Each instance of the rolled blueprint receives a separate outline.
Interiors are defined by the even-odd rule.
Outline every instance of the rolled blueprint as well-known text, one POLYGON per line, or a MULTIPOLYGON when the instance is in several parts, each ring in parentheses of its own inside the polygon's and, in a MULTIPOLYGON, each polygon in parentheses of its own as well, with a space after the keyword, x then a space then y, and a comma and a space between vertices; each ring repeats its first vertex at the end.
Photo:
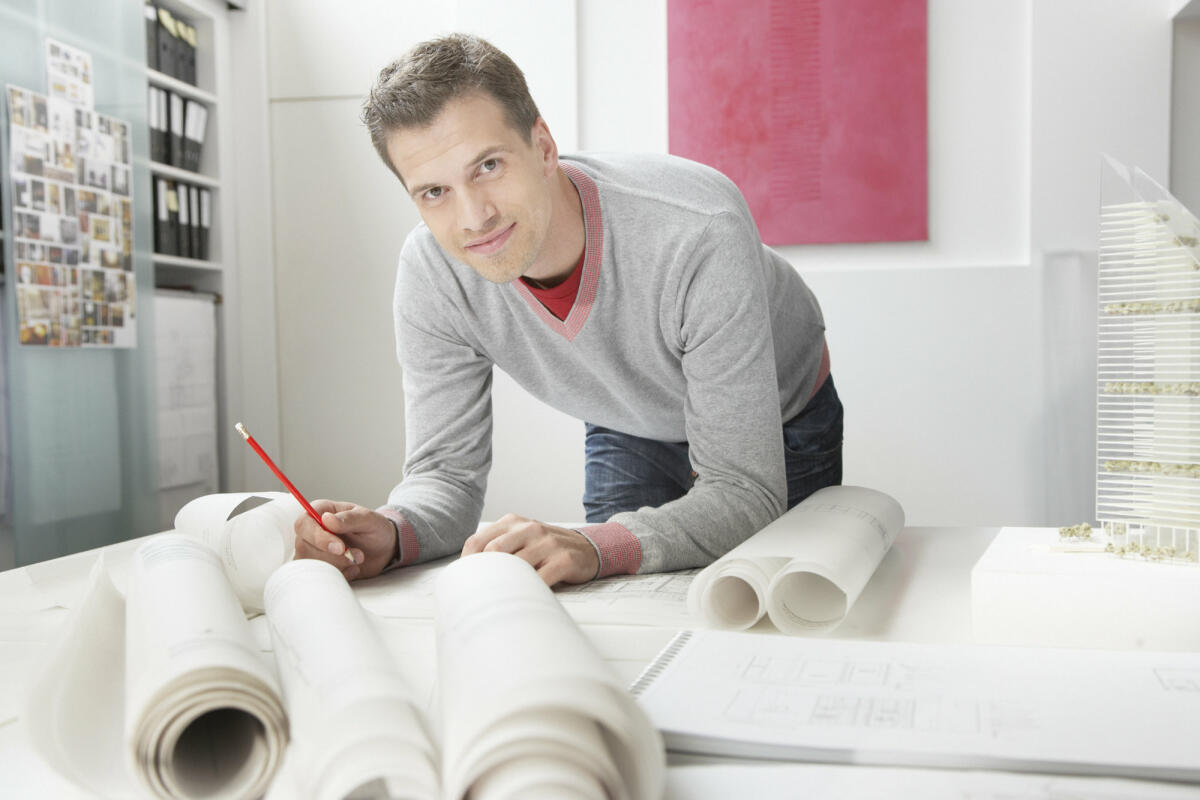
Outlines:
POLYGON ((391 658, 339 569, 322 561, 304 559, 285 564, 267 581, 265 607, 292 729, 292 761, 298 784, 312 800, 340 800, 344 798, 400 797, 437 799, 439 795, 438 755, 427 726, 391 658))
POLYGON ((904 525, 904 512, 897 502, 886 494, 865 487, 837 486, 820 489, 698 574, 690 587, 688 600, 691 613, 711 627, 742 630, 754 625, 766 614, 780 631, 790 634, 828 632, 842 621, 904 525))
POLYGON ((217 554, 227 577, 244 609, 251 613, 263 611, 263 593, 266 582, 275 569, 292 559, 294 552, 294 520, 305 513, 299 503, 287 492, 258 492, 254 493, 223 493, 202 496, 189 502, 177 514, 174 521, 175 531, 203 542, 217 554))
POLYGON ((481 553, 462 558, 444 570, 436 582, 438 663, 442 725, 443 797, 455 800, 518 800, 522 798, 570 798, 574 800, 651 800, 661 797, 666 773, 662 740, 645 714, 528 563, 507 553, 481 553))
POLYGON ((213 551, 199 542, 177 534, 162 534, 147 541, 134 555, 125 607, 125 734, 131 770, 148 792, 159 798, 225 797, 250 798, 263 795, 282 759, 287 740, 287 723, 273 671, 256 643, 248 623, 213 551))

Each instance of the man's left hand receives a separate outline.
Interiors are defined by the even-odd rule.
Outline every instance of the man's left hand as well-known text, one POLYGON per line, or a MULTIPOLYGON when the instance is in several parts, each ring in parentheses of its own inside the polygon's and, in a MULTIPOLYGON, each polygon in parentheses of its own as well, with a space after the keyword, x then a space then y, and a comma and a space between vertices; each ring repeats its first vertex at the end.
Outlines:
POLYGON ((553 526, 509 513, 496 522, 470 536, 463 545, 462 556, 483 552, 504 552, 514 554, 531 564, 549 587, 561 582, 576 584, 592 580, 598 572, 599 564, 596 551, 591 542, 582 534, 574 530, 553 526))

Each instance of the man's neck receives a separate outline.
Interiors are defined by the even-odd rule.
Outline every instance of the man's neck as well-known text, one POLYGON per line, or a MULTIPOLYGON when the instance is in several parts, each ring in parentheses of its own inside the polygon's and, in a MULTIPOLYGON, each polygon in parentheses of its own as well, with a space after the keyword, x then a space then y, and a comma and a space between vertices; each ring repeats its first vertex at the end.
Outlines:
POLYGON ((544 254, 544 263, 535 264, 524 276, 525 280, 539 288, 551 288, 562 283, 570 276, 578 264, 584 249, 585 233, 582 204, 576 187, 560 166, 554 176, 555 186, 551 219, 544 254))

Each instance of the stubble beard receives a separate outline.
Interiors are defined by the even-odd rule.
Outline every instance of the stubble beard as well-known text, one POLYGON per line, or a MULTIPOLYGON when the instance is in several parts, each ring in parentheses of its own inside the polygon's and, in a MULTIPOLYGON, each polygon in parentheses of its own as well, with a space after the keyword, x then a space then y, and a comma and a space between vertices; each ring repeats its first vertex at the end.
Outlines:
MULTIPOLYGON (((460 246, 460 257, 479 275, 492 283, 499 284, 510 283, 524 275, 532 266, 535 254, 531 245, 526 247, 524 241, 517 241, 526 232, 519 223, 501 252, 491 255, 477 255, 468 250, 464 245, 460 246)), ((495 230, 502 230, 513 222, 509 221, 496 226, 495 230)))

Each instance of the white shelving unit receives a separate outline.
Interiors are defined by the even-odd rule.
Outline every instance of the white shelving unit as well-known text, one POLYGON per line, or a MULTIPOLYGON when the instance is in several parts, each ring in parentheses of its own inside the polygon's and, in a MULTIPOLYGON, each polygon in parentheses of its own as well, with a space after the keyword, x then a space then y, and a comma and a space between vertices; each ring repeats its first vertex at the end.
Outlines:
MULTIPOLYGON (((152 255, 157 288, 184 288, 216 295, 217 337, 218 447, 221 491, 245 490, 247 465, 258 463, 232 426, 244 417, 264 446, 278 445, 278 394, 275 370, 274 306, 269 199, 269 157, 267 146, 267 90, 265 69, 259 66, 266 46, 263 4, 251 2, 245 10, 231 9, 227 3, 214 0, 153 0, 190 24, 197 30, 196 86, 147 67, 147 83, 204 104, 208 110, 206 134, 198 172, 152 161, 142 163, 154 179, 162 177, 210 189, 212 212, 207 261, 156 253, 152 255)), ((255 473, 250 483, 261 484, 255 473)))

